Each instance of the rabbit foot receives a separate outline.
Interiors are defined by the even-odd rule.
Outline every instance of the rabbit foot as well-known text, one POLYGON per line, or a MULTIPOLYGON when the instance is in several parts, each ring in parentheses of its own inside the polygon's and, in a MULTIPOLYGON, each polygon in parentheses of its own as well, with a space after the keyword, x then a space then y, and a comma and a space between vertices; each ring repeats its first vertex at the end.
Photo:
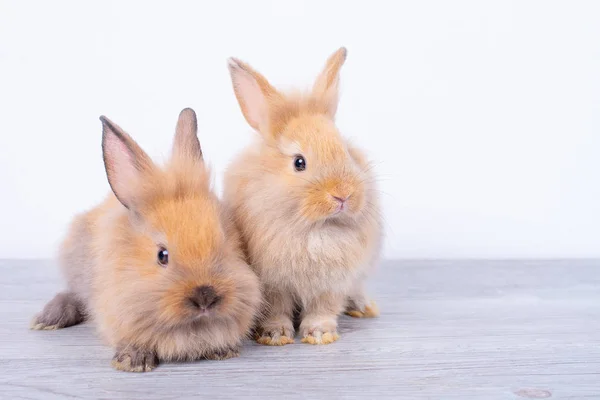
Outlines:
POLYGON ((355 318, 373 318, 379 316, 380 312, 375 301, 371 301, 370 304, 365 305, 363 309, 356 309, 350 307, 346 309, 345 314, 355 318))
POLYGON ((327 331, 324 332, 318 329, 316 329, 311 332, 305 334, 301 341, 308 344, 317 345, 329 344, 334 342, 338 340, 340 336, 336 331, 331 332, 327 331))
POLYGON ((47 325, 45 323, 39 322, 39 316, 35 316, 31 322, 30 325, 30 329, 33 330, 54 330, 61 329, 57 324, 47 325))
POLYGON ((282 328, 271 330, 264 330, 256 336, 256 341, 260 344, 274 346, 281 346, 294 343, 294 332, 286 327, 280 327, 282 328))
POLYGON ((85 318, 82 312, 82 305, 72 292, 63 292, 57 294, 51 301, 47 303, 43 310, 33 318, 30 325, 30 329, 35 330, 54 330, 72 326, 84 321, 85 318))
POLYGON ((223 349, 219 349, 205 355, 205 358, 209 360, 224 360, 226 359, 238 357, 240 355, 240 351, 239 347, 228 347, 230 348, 223 349))
POLYGON ((302 343, 317 345, 329 344, 334 342, 340 338, 339 334, 337 332, 337 318, 333 317, 324 317, 326 318, 315 316, 311 317, 309 316, 302 321, 300 328, 302 335, 302 343))
POLYGON ((117 351, 113 358, 111 363, 112 367, 118 370, 129 372, 148 372, 157 367, 158 363, 157 355, 152 351, 141 350, 128 346, 123 349, 117 351))

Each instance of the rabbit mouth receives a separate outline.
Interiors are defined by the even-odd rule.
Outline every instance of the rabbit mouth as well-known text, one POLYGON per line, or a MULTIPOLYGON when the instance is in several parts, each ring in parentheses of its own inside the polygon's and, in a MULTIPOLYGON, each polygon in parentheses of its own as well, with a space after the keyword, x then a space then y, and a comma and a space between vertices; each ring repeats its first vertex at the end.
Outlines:
POLYGON ((193 319, 196 320, 207 319, 216 314, 215 310, 211 309, 202 309, 195 311, 195 313, 193 319))
POLYGON ((329 218, 341 218, 349 215, 350 208, 348 203, 346 202, 338 202, 336 205, 335 209, 333 210, 329 216, 329 218))
POLYGON ((188 315, 188 322, 195 323, 207 321, 212 320, 219 317, 220 313, 218 309, 214 308, 202 308, 200 309, 190 309, 188 315))
POLYGON ((330 216, 330 218, 333 218, 338 217, 345 212, 345 210, 344 206, 338 206, 330 216))
POLYGON ((181 323, 182 326, 202 326, 208 323, 218 317, 218 313, 214 310, 210 310, 195 310, 183 321, 181 323))

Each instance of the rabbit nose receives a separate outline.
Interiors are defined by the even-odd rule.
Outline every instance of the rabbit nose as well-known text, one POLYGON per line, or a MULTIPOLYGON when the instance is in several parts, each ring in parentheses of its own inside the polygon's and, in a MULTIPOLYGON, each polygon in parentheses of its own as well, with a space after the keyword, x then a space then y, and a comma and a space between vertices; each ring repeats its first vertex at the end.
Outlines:
POLYGON ((343 205, 348 199, 351 196, 346 196, 345 198, 343 197, 334 196, 332 197, 343 205))
POLYGON ((220 302, 221 298, 216 292, 212 286, 204 285, 195 288, 193 294, 189 299, 192 305, 196 308, 200 310, 204 311, 213 307, 220 302))

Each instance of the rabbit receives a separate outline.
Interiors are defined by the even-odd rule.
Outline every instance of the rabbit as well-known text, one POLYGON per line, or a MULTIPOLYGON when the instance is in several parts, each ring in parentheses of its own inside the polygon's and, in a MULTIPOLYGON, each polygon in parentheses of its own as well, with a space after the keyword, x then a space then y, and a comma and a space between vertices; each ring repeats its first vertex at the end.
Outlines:
POLYGON ((261 295, 258 277, 245 262, 239 235, 231 218, 211 189, 209 168, 205 165, 197 135, 196 113, 188 107, 179 114, 171 157, 165 168, 158 167, 128 134, 104 116, 100 117, 103 127, 102 145, 104 164, 112 193, 96 208, 75 217, 59 252, 60 265, 67 282, 67 290, 56 295, 32 321, 31 328, 37 330, 59 329, 75 325, 87 319, 93 320, 100 335, 116 351, 111 365, 118 370, 137 372, 151 371, 162 361, 189 361, 199 359, 223 359, 238 356, 242 340, 248 336, 261 302, 261 295))
POLYGON ((295 332, 294 319, 299 316, 301 342, 311 344, 328 344, 338 340, 337 319, 342 312, 354 317, 377 317, 379 313, 376 303, 368 298, 364 286, 366 279, 378 260, 382 245, 382 223, 378 196, 371 165, 362 151, 343 139, 334 122, 338 101, 339 73, 348 52, 342 47, 331 56, 310 92, 282 93, 272 86, 265 77, 240 60, 230 57, 228 64, 235 95, 247 123, 259 133, 256 141, 233 160, 225 174, 223 200, 232 211, 244 243, 249 263, 259 275, 265 304, 262 317, 255 330, 257 342, 266 345, 283 345, 294 343, 295 332))

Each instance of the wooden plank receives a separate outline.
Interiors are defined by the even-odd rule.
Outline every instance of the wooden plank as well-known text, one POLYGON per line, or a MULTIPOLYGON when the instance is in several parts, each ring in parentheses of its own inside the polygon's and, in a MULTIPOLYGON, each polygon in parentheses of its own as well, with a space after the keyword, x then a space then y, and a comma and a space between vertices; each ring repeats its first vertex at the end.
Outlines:
POLYGON ((330 398, 483 399, 487 400, 536 398, 569 399, 600 398, 600 260, 510 261, 387 261, 381 265, 371 285, 383 315, 374 320, 341 319, 341 339, 332 345, 317 347, 298 343, 280 348, 260 346, 249 342, 238 359, 180 364, 164 364, 150 374, 130 374, 114 371, 110 366, 111 350, 101 344, 90 324, 50 332, 28 331, 29 320, 61 286, 56 267, 48 261, 0 260, 0 397, 10 399, 99 398, 113 399, 246 398, 330 398))

